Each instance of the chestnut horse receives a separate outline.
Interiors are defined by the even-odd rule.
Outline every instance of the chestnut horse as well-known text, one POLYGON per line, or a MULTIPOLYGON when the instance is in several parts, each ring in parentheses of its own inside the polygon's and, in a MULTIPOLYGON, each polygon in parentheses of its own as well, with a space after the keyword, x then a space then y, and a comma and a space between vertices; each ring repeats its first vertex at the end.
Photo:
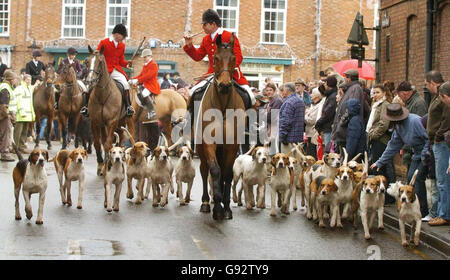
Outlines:
POLYGON ((122 95, 116 84, 110 76, 106 64, 105 57, 103 56, 104 48, 102 47, 100 51, 94 50, 88 45, 88 49, 91 55, 88 59, 88 67, 89 71, 87 81, 91 92, 88 105, 88 109, 91 121, 91 127, 97 159, 97 176, 103 176, 104 160, 102 154, 102 146, 105 153, 105 157, 107 157, 110 149, 111 149, 115 131, 119 124, 124 126, 125 122, 125 110, 122 109, 122 95))
POLYGON ((33 96, 33 105, 35 113, 36 133, 35 147, 39 147, 39 143, 40 141, 39 136, 41 127, 40 126, 40 119, 46 116, 47 118, 47 124, 45 132, 45 137, 48 147, 46 148, 50 151, 52 146, 51 144, 50 135, 53 123, 55 111, 54 107, 55 99, 54 87, 53 83, 56 77, 56 74, 53 61, 53 63, 48 63, 45 69, 44 82, 37 87, 34 91, 33 96))
POLYGON ((68 137, 68 129, 71 133, 75 133, 80 119, 80 111, 82 104, 82 93, 78 85, 75 69, 70 65, 67 64, 62 67, 62 70, 58 76, 57 80, 55 81, 55 85, 61 85, 61 90, 59 102, 59 106, 57 112, 59 124, 59 127, 62 132, 63 142, 62 149, 66 149, 67 145, 68 137), (72 124, 68 126, 68 122, 72 124))
MULTIPOLYGON (((173 145, 172 136, 172 121, 176 121, 185 116, 187 107, 185 99, 177 92, 171 89, 161 90, 161 94, 155 95, 155 105, 154 105, 156 114, 155 121, 161 121, 163 131, 167 137, 169 146, 173 145)), ((136 139, 135 132, 135 122, 137 121, 140 123, 148 121, 146 117, 148 112, 145 108, 139 107, 136 101, 136 87, 132 85, 131 103, 136 112, 133 116, 131 121, 127 123, 130 134, 136 139)))
POLYGON ((214 206, 213 211, 213 219, 217 220, 226 219, 232 219, 232 212, 230 208, 230 196, 232 176, 232 168, 239 148, 238 137, 238 121, 243 130, 243 125, 245 128, 245 106, 242 99, 235 89, 232 78, 236 63, 236 58, 234 52, 234 33, 228 43, 222 43, 221 34, 216 40, 217 50, 214 56, 214 65, 215 71, 213 81, 204 96, 200 108, 201 115, 199 117, 199 121, 195 121, 194 125, 196 132, 196 136, 199 135, 197 124, 201 122, 201 136, 202 143, 196 143, 197 152, 201 162, 200 167, 201 174, 203 181, 203 190, 202 203, 200 211, 210 213, 210 200, 208 192, 208 173, 212 177, 214 206), (215 109, 215 112, 221 112, 221 118, 212 117, 211 120, 204 115, 213 112, 209 109, 215 109), (226 109, 232 109, 231 112, 243 113, 243 117, 230 116, 230 112, 226 109), (213 142, 208 137, 214 138, 213 142), (209 133, 205 135, 205 131, 209 133))

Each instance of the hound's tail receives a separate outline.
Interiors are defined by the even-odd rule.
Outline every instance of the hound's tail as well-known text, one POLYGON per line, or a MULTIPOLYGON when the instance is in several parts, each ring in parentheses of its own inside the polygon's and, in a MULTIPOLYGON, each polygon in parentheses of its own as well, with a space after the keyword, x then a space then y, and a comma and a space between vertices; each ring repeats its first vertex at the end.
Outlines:
POLYGON ((130 140, 131 144, 134 145, 135 143, 135 141, 133 137, 127 129, 128 128, 122 127, 121 128, 127 135, 130 140))
POLYGON ((120 142, 120 137, 118 133, 116 132, 114 132, 115 140, 114 147, 115 147, 119 146, 120 142))

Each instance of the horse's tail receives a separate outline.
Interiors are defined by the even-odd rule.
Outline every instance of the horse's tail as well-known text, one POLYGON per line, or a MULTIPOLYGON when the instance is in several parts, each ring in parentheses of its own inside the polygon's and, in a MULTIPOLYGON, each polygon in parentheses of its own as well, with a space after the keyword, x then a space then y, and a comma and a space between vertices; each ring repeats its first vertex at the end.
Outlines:
POLYGON ((135 141, 133 137, 127 129, 128 128, 122 127, 121 128, 127 135, 130 140, 131 144, 134 145, 135 143, 135 141))
POLYGON ((74 116, 70 115, 68 119, 68 129, 70 133, 76 133, 76 129, 75 118, 74 116))

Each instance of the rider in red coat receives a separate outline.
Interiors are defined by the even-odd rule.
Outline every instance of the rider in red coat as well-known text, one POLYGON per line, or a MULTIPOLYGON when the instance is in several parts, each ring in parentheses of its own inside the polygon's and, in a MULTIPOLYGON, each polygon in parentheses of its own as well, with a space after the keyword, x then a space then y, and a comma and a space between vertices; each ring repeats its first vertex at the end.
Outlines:
POLYGON ((158 75, 158 66, 156 62, 152 58, 152 53, 151 49, 143 49, 141 56, 145 62, 142 70, 140 74, 129 81, 130 84, 144 84, 144 91, 138 93, 138 98, 148 111, 148 119, 153 119, 156 115, 153 104, 154 100, 153 95, 157 95, 161 93, 160 85, 157 79, 158 75))
MULTIPOLYGON (((230 42, 232 33, 221 28, 221 22, 220 17, 216 11, 208 8, 203 14, 202 19, 202 24, 204 32, 207 34, 203 39, 201 44, 198 49, 193 46, 193 38, 188 36, 185 37, 185 43, 184 50, 193 60, 198 61, 202 60, 208 54, 209 66, 208 71, 205 75, 212 73, 214 73, 213 60, 214 53, 216 52, 217 47, 215 42, 218 36, 221 35, 222 42, 230 42)), ((240 86, 246 90, 250 98, 252 105, 255 103, 253 92, 251 91, 247 81, 240 68, 240 65, 243 60, 243 56, 241 50, 238 38, 234 36, 235 41, 234 44, 234 52, 236 59, 236 67, 233 78, 240 86)), ((191 94, 195 92, 199 88, 203 87, 207 83, 206 78, 191 89, 191 94)), ((192 102, 188 106, 190 111, 193 110, 192 102)))
MULTIPOLYGON (((96 50, 101 50, 102 46, 104 49, 103 54, 105 58, 106 63, 110 77, 118 82, 122 85, 124 89, 124 93, 123 100, 127 108, 126 116, 130 117, 134 114, 134 110, 131 104, 129 92, 130 88, 127 80, 127 76, 122 67, 126 67, 131 66, 132 62, 130 61, 126 61, 124 57, 125 51, 125 45, 122 41, 128 36, 126 28, 123 24, 119 24, 114 27, 112 33, 112 37, 101 40, 96 50)), ((86 105, 90 95, 87 95, 85 106, 82 109, 81 113, 87 116, 87 109, 86 105)))

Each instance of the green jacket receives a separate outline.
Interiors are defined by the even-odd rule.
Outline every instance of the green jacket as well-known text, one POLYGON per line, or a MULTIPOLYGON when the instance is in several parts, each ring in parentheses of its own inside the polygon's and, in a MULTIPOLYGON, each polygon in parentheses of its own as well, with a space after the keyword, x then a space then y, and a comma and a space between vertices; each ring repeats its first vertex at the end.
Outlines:
POLYGON ((368 137, 369 141, 376 140, 381 142, 386 145, 389 141, 391 137, 388 132, 388 130, 390 122, 382 119, 381 114, 382 110, 386 110, 387 105, 391 103, 386 100, 383 102, 375 108, 371 109, 376 111, 374 111, 374 117, 372 125, 368 133, 368 137))
POLYGON ((410 113, 418 115, 422 118, 427 112, 427 108, 426 104, 424 100, 417 91, 415 91, 410 98, 406 103, 406 107, 410 112, 410 113))
POLYGON ((17 99, 17 122, 31 122, 35 121, 35 114, 33 104, 33 92, 34 88, 33 86, 29 86, 24 82, 22 82, 21 85, 16 88, 14 92, 17 99))

